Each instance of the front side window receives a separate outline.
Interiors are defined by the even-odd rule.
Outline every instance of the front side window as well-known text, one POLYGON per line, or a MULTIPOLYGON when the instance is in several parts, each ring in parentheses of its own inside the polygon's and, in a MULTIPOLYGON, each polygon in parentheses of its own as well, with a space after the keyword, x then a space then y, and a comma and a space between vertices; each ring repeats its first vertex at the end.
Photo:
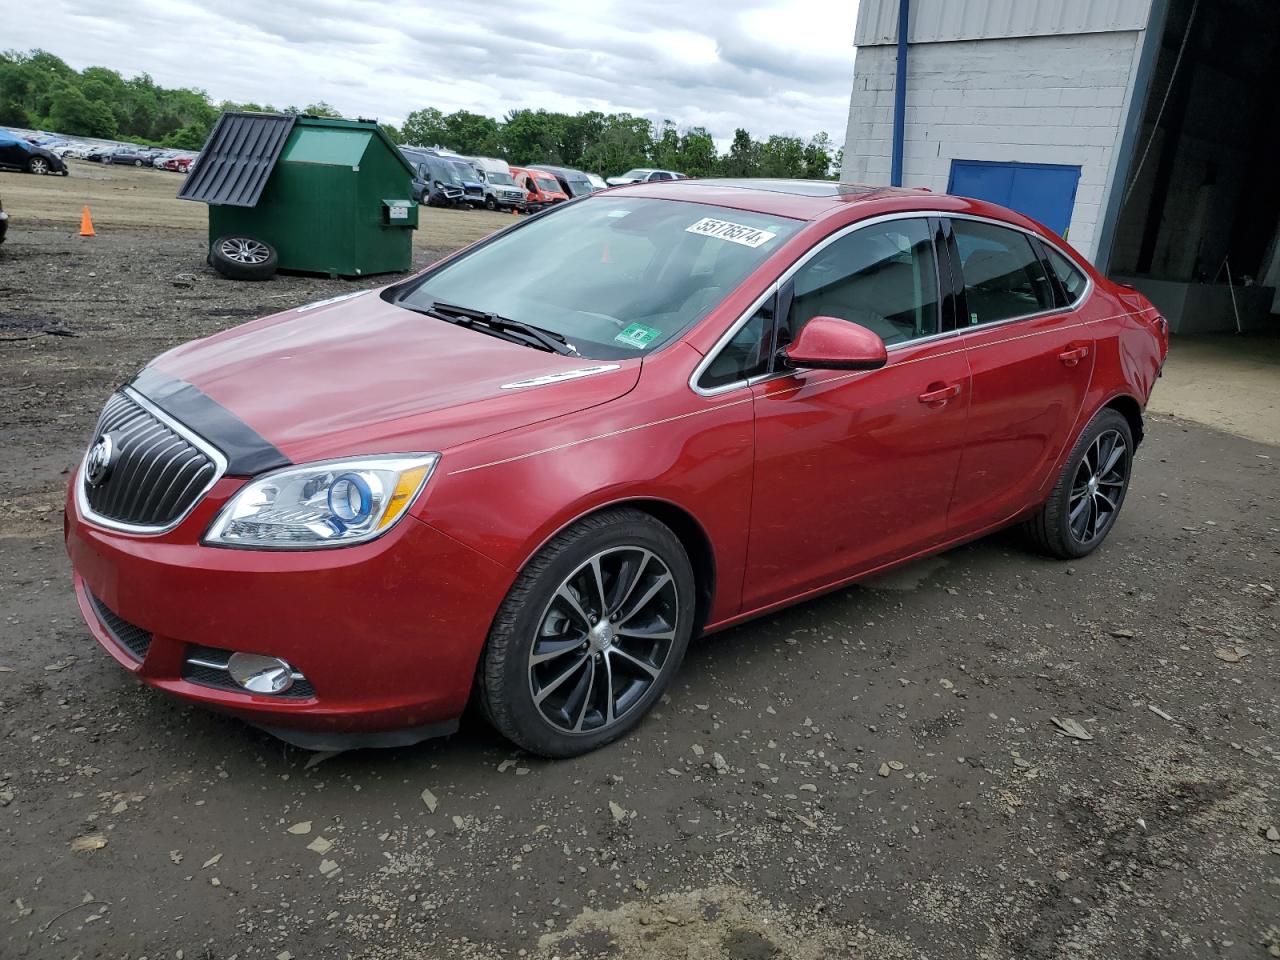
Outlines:
POLYGON ((720 351, 699 377, 698 386, 705 390, 742 382, 767 372, 769 364, 768 341, 772 339, 772 325, 774 306, 773 298, 763 304, 720 351))
POLYGON ((860 324, 878 334, 888 346, 939 333, 938 289, 932 238, 926 219, 901 219, 856 229, 824 247, 796 273, 787 327, 791 339, 814 316, 830 316, 860 324))
POLYGON ((1048 260, 1066 295, 1066 305, 1072 305, 1081 297, 1087 285, 1087 276, 1066 257, 1050 245, 1046 244, 1044 246, 1048 260))
POLYGON ((435 301, 490 313, 559 333, 583 356, 606 359, 630 357, 652 352, 703 318, 804 224, 798 220, 704 204, 634 197, 597 195, 565 206, 546 217, 530 220, 430 273, 396 301, 410 308, 429 309, 435 301))
POLYGON ((955 219, 952 225, 963 271, 968 312, 968 327, 1030 315, 1051 309, 1055 306, 1052 286, 1027 236, 1019 231, 979 221, 955 219))

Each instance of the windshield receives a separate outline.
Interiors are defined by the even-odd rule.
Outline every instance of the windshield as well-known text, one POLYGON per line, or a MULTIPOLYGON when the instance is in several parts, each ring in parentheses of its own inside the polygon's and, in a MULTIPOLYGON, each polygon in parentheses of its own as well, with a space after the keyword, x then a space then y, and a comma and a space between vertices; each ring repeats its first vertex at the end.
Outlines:
POLYGON ((648 175, 651 171, 647 169, 636 168, 638 169, 632 169, 621 175, 621 179, 642 179, 648 175))
POLYGON ((487 176, 490 183, 500 185, 514 185, 514 181, 509 174, 500 172, 488 172, 487 176))
POLYGON ((637 356, 655 350, 701 319, 803 225, 801 221, 703 204, 602 195, 565 206, 552 215, 529 221, 437 269, 399 299, 407 306, 427 310, 436 302, 464 306, 549 330, 566 338, 583 356, 601 360, 637 356))
POLYGON ((540 190, 550 192, 563 192, 558 181, 550 178, 536 177, 536 183, 540 190))
POLYGON ((459 161, 452 161, 448 164, 455 170, 459 183, 463 180, 474 182, 478 182, 475 172, 466 164, 459 161))
POLYGON ((594 191, 589 181, 583 180, 568 180, 567 182, 570 189, 571 195, 575 197, 589 195, 594 191))
POLYGON ((452 165, 446 162, 435 162, 430 164, 430 168, 434 178, 448 185, 460 186, 461 182, 458 172, 452 165))

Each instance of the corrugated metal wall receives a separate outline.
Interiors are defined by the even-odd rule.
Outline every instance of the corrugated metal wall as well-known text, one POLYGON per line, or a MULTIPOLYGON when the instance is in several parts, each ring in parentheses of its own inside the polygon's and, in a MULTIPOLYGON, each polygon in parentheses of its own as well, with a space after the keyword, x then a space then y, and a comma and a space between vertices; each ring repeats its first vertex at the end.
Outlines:
MULTIPOLYGON (((1146 27, 1152 0, 912 0, 909 42, 920 43, 979 39, 1141 30, 1146 27)), ((861 0, 855 34, 855 46, 871 46, 896 43, 899 0, 861 0)))

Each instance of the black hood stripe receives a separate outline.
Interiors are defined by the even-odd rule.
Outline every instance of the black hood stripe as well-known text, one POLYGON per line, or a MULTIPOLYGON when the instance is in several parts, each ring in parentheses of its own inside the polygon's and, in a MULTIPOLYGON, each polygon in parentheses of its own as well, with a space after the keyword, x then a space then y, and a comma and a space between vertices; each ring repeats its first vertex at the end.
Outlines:
POLYGON ((247 477, 291 465, 291 461, 277 448, 232 413, 191 384, 151 368, 145 368, 130 385, 158 407, 221 450, 228 459, 227 475, 247 477))

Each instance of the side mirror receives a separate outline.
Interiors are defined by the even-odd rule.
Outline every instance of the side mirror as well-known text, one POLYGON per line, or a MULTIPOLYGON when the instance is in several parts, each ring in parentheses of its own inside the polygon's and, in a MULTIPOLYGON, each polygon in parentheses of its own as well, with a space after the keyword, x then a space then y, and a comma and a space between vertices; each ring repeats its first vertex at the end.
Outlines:
POLYGON ((817 316, 810 319, 801 329, 796 339, 782 351, 785 363, 790 367, 799 368, 850 370, 873 370, 884 366, 888 359, 884 341, 870 330, 854 322, 827 316, 817 316))

